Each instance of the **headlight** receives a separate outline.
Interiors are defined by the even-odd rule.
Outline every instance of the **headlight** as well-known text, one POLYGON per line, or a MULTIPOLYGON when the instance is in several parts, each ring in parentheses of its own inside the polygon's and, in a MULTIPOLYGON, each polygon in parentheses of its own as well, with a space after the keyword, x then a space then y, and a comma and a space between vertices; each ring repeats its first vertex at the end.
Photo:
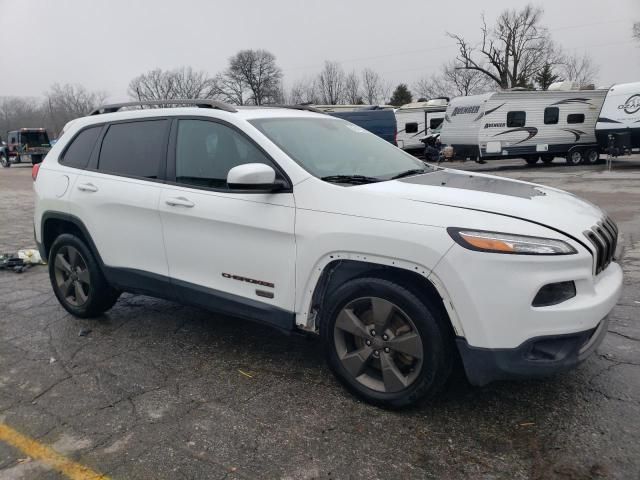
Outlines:
POLYGON ((513 254, 536 255, 564 255, 578 253, 573 247, 564 241, 560 240, 495 232, 471 230, 450 227, 447 230, 450 236, 460 245, 471 250, 487 252, 513 254))

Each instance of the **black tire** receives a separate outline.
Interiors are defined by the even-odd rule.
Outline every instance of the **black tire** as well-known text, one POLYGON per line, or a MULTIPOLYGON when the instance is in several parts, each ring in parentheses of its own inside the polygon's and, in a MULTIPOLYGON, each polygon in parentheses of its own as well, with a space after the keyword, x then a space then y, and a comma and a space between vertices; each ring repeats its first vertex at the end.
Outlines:
POLYGON ((537 157, 526 157, 525 159, 526 163, 530 165, 534 165, 538 162, 539 158, 537 157))
POLYGON ((92 253, 82 240, 72 234, 63 234, 58 236, 51 247, 48 260, 50 279, 54 292, 60 303, 68 312, 77 317, 88 318, 99 316, 113 306, 119 297, 120 293, 109 285, 92 253), (70 255, 74 250, 81 260, 74 261, 70 255), (63 259, 67 262, 67 268, 63 268, 63 259), (66 293, 62 291, 66 286, 66 293), (62 259, 57 258, 60 254, 62 259))
POLYGON ((593 165, 597 164, 600 160, 600 154, 599 150, 595 149, 590 149, 588 150, 587 150, 584 157, 584 161, 586 164, 593 165))
POLYGON ((11 164, 8 158, 5 154, 0 154, 0 164, 3 168, 7 168, 11 167, 11 164))
POLYGON ((546 156, 542 156, 542 162, 547 165, 552 163, 554 159, 554 156, 544 155, 546 156))
MULTIPOLYGON (((445 322, 449 322, 439 310, 401 285, 379 278, 357 278, 337 288, 323 303, 320 331, 328 364, 335 375, 348 390, 369 403, 382 407, 396 409, 406 407, 433 396, 441 389, 449 376, 454 362, 453 343, 445 322), (351 335, 345 328, 335 326, 337 322, 343 323, 345 312, 355 315, 356 309, 344 309, 361 301, 365 304, 372 297, 376 302, 383 301, 394 306, 393 314, 385 313, 389 328, 384 329, 382 334, 368 329, 372 324, 351 337, 354 342, 358 341, 360 346, 351 343, 351 350, 346 346, 345 337, 351 335), (414 350, 419 353, 420 359, 393 349, 400 344, 393 342, 408 335, 415 339, 416 333, 420 341, 414 350), (388 383, 395 388, 387 388, 388 379, 381 371, 392 372, 394 368, 398 373, 407 375, 391 376, 391 380, 402 378, 407 383, 388 383), (397 330, 393 331, 393 326, 400 322, 399 318, 403 320, 408 318, 412 328, 401 333, 397 330), (357 357, 356 363, 361 361, 363 366, 357 365, 355 370, 364 372, 356 375, 345 367, 348 356, 350 361, 357 357), (365 360, 353 352, 364 352, 365 360), (364 341, 375 342, 372 346, 364 346, 364 341), (403 372, 399 371, 398 360, 402 361, 403 372), (408 363, 407 359, 421 364, 414 369, 415 363, 408 363), (368 335, 374 335, 371 339, 364 339, 368 335), (383 336, 390 341, 383 343, 383 336), (391 349, 384 347, 390 345, 391 349)), ((376 318, 373 303, 370 301, 369 320, 376 318)), ((367 315, 365 307, 363 315, 367 315)))
POLYGON ((573 150, 567 154, 566 160, 568 165, 576 166, 582 164, 584 160, 583 152, 579 150, 573 150))

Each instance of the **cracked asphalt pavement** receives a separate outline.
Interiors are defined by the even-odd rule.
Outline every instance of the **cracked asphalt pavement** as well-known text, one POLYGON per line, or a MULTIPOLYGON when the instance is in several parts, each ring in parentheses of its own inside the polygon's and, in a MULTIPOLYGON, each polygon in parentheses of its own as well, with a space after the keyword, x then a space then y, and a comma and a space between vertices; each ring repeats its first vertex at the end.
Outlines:
MULTIPOLYGON (((611 174, 602 167, 524 167, 520 161, 454 165, 564 188, 604 207, 617 222, 623 234, 625 282, 623 294, 612 315, 609 332, 597 353, 575 370, 546 380, 496 383, 482 388, 471 387, 458 371, 441 397, 420 407, 400 412, 383 411, 358 401, 339 386, 325 366, 318 339, 284 335, 266 327, 153 298, 127 294, 104 316, 95 320, 74 319, 60 307, 51 290, 45 265, 18 274, 0 270, 0 422, 74 460, 114 479, 317 479, 459 478, 478 479, 639 479, 640 471, 640 157, 617 161, 611 174)), ((0 253, 33 246, 32 221, 33 203, 30 168, 18 166, 0 170, 0 253)), ((66 478, 46 465, 0 440, 0 479, 53 479, 66 478)))

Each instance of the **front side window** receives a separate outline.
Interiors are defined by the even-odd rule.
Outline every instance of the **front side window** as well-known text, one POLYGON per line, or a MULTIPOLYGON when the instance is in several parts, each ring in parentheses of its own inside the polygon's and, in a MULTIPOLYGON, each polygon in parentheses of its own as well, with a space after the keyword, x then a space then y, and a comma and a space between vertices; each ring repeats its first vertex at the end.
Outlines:
POLYGON ((110 126, 103 140, 98 165, 99 171, 121 175, 154 179, 158 177, 160 163, 164 158, 164 153, 166 149, 166 142, 167 120, 149 120, 114 124, 110 126))
POLYGON ((386 141, 357 126, 338 118, 265 118, 250 120, 252 124, 290 157, 311 174, 320 178, 338 175, 360 175, 385 180, 409 170, 433 170, 429 166, 386 141))
POLYGON ((408 134, 413 133, 417 133, 418 131, 418 123, 416 122, 405 123, 405 132, 408 134))
POLYGON ((526 123, 526 112, 522 111, 511 111, 507 113, 507 127, 513 128, 524 127, 526 123))
POLYGON ((432 130, 436 130, 441 129, 443 122, 444 118, 434 118, 430 119, 430 129, 432 130))
POLYGON ((567 117, 567 123, 570 124, 577 124, 584 123, 585 118, 585 114, 569 114, 567 117))
POLYGON ((227 179, 228 171, 237 166, 249 163, 262 163, 273 167, 272 163, 261 150, 245 137, 230 127, 219 123, 203 120, 179 120, 176 149, 176 181, 181 184, 218 189, 228 189, 227 179))
POLYGON ((66 150, 63 157, 61 158, 60 163, 66 166, 77 168, 86 168, 92 153, 94 147, 103 126, 96 126, 81 131, 73 140, 66 150))
POLYGON ((545 125, 552 124, 557 124, 559 120, 559 108, 557 107, 547 107, 544 111, 544 123, 545 125))

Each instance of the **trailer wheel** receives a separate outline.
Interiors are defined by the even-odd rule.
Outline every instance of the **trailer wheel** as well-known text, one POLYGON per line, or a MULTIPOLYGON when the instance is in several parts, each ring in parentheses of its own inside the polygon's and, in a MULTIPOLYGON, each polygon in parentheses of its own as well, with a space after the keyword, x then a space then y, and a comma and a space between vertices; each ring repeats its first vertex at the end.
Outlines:
POLYGON ((545 164, 550 164, 553 162, 554 158, 554 156, 552 155, 544 155, 546 156, 542 156, 542 162, 545 164))
POLYGON ((583 161, 583 155, 581 151, 579 150, 573 150, 567 155, 566 159, 568 164, 571 165, 575 166, 581 164, 583 161))
POLYGON ((0 164, 1 164, 3 168, 8 168, 12 165, 11 164, 7 156, 3 153, 1 154, 0 155, 0 164))
POLYGON ((585 157, 586 163, 590 164, 592 165, 597 163, 600 159, 600 154, 598 150, 596 149, 589 149, 586 153, 585 157))
POLYGON ((538 161, 539 158, 535 156, 531 156, 533 157, 526 157, 525 160, 528 165, 535 165, 538 161))

